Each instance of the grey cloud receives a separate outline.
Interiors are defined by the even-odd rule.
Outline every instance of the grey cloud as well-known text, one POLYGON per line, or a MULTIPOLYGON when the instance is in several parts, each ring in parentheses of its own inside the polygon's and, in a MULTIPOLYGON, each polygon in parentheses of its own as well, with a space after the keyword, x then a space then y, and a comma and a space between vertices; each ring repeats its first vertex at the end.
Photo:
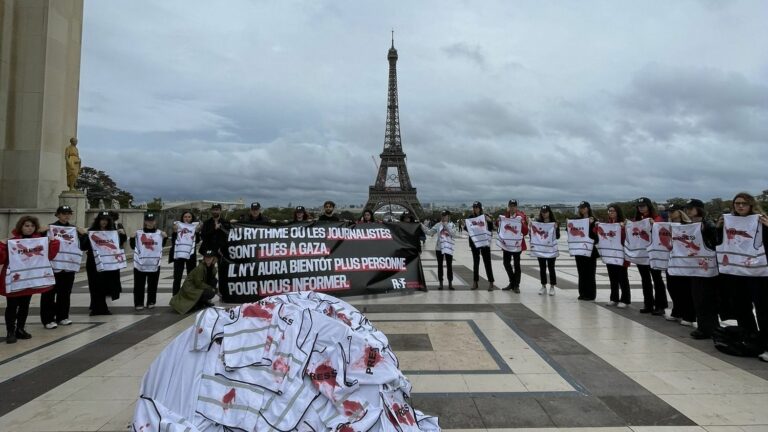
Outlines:
POLYGON ((486 62, 485 56, 482 48, 478 45, 472 45, 462 42, 458 42, 442 47, 442 51, 450 58, 463 58, 471 61, 482 67, 485 66, 486 62))

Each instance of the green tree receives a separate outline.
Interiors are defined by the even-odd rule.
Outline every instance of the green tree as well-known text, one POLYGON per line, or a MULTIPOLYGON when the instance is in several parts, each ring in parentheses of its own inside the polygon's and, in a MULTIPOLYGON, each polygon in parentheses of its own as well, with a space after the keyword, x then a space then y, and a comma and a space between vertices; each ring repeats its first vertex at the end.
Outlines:
POLYGON ((81 168, 75 187, 80 190, 85 190, 87 199, 91 207, 97 207, 101 199, 107 207, 111 207, 111 200, 117 200, 120 204, 120 208, 129 208, 133 199, 132 194, 118 187, 108 174, 103 171, 97 170, 93 168, 85 166, 81 168))
POLYGON ((161 211, 163 207, 163 202, 161 197, 157 197, 147 204, 147 209, 152 211, 157 212, 161 211))

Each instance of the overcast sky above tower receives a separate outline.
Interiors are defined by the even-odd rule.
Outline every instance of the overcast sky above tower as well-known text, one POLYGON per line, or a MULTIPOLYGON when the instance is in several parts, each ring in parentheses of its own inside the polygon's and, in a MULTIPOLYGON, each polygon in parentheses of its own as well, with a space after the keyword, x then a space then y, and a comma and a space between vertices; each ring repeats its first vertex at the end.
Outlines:
POLYGON ((106 171, 139 201, 152 199, 246 199, 271 204, 318 204, 329 198, 344 203, 363 203, 377 172, 373 160, 383 149, 390 29, 395 28, 401 129, 410 175, 422 203, 479 200, 490 202, 512 198, 535 202, 624 200, 643 195, 660 200, 675 196, 728 197, 741 190, 759 192, 768 188, 768 49, 768 8, 763 0, 596 1, 306 1, 113 0, 85 2, 79 122, 80 147, 84 165, 106 171))

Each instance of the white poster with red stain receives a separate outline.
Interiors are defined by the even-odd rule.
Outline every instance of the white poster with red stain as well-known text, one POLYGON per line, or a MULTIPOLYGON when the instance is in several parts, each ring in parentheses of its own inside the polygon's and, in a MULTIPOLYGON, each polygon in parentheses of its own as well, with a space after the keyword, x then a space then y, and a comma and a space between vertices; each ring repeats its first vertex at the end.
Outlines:
POLYGON ((185 260, 189 259, 195 246, 195 238, 199 222, 194 222, 190 224, 176 221, 175 223, 177 227, 176 233, 176 237, 174 245, 174 259, 181 259, 185 260))
POLYGON ((557 224, 553 222, 547 223, 532 221, 530 233, 531 245, 529 252, 532 256, 539 258, 556 258, 559 254, 556 235, 557 224))
POLYGON ((578 219, 566 219, 566 228, 568 239, 568 245, 570 256, 591 256, 594 246, 594 240, 589 235, 589 218, 582 218, 578 219))
POLYGON ((672 248, 670 254, 668 269, 669 274, 675 276, 712 277, 719 275, 716 256, 716 252, 708 248, 704 243, 701 229, 702 223, 685 224, 676 224, 671 227, 672 248))
POLYGON ((655 222, 652 227, 651 242, 647 249, 651 268, 657 270, 666 270, 669 265, 670 252, 672 249, 672 225, 679 225, 678 223, 664 222, 655 222))
POLYGON ((522 219, 518 217, 509 218, 504 216, 499 217, 498 237, 496 243, 503 250, 509 252, 521 252, 522 250, 523 235, 522 230, 522 219))
POLYGON ((94 257, 96 268, 98 272, 119 270, 127 267, 125 251, 120 247, 119 234, 115 229, 111 231, 89 231, 88 235, 94 257))
POLYGON ((646 218, 639 221, 627 221, 625 224, 625 236, 624 251, 626 260, 632 263, 640 265, 650 265, 648 252, 648 248, 651 243, 651 229, 652 223, 650 218, 646 218))
POLYGON ((136 232, 135 241, 135 247, 133 259, 134 269, 143 272, 155 272, 159 270, 160 266, 160 262, 162 255, 162 246, 163 238, 161 232, 154 232, 148 233, 141 230, 136 232))
POLYGON ((597 223, 596 230, 599 239, 597 246, 603 262, 608 265, 623 265, 624 261, 624 252, 621 233, 622 227, 621 223, 597 223))
POLYGON ((49 240, 45 237, 37 237, 39 238, 11 239, 7 240, 8 254, 8 267, 6 275, 6 291, 10 293, 32 288, 48 287, 55 284, 52 266, 48 258, 49 240))
POLYGON ((768 276, 768 261, 763 240, 763 226, 759 220, 759 215, 740 216, 728 214, 724 215, 723 234, 723 242, 716 247, 719 269, 720 273, 745 276, 768 276))
POLYGON ((465 219, 465 224, 469 237, 477 248, 490 246, 490 243, 492 235, 490 231, 489 232, 488 222, 485 215, 478 215, 480 216, 465 219))
POLYGON ((57 254, 51 262, 55 272, 62 271, 79 272, 82 260, 82 252, 76 227, 70 226, 49 225, 48 234, 49 240, 56 239, 60 240, 60 248, 57 254))
POLYGON ((419 237, 421 225, 413 223, 375 223, 317 222, 278 224, 232 224, 220 264, 219 283, 223 301, 231 303, 252 302, 267 296, 294 292, 309 291, 360 294, 398 289, 420 289, 426 286, 419 253, 419 237))

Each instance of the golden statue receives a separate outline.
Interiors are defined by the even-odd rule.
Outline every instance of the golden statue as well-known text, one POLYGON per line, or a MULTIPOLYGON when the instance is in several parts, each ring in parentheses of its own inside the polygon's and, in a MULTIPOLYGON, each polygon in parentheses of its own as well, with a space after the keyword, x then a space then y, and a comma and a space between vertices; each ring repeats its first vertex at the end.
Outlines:
POLYGON ((77 147, 78 140, 74 136, 70 140, 70 144, 65 151, 65 159, 67 175, 67 185, 70 191, 76 191, 75 186, 81 167, 81 161, 77 147))

